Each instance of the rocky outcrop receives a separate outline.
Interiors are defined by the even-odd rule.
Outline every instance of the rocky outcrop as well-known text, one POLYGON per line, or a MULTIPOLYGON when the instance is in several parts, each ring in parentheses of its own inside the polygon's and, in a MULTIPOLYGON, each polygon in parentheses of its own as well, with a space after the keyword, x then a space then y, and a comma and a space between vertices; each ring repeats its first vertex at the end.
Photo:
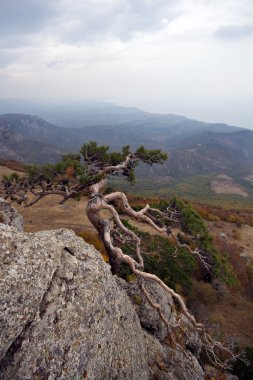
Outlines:
POLYGON ((2 223, 15 227, 18 231, 23 231, 24 226, 24 222, 22 216, 8 203, 2 198, 0 198, 0 223, 2 223))
MULTIPOLYGON (((164 329, 159 323, 156 316, 150 310, 145 314, 145 304, 139 312, 134 305, 133 298, 130 293, 135 294, 135 289, 131 291, 127 285, 112 276, 109 266, 103 261, 99 253, 70 230, 45 231, 32 234, 28 234, 8 225, 0 223, 0 379, 44 380, 65 379, 109 380, 114 379, 125 380, 166 379, 177 380, 204 379, 203 372, 196 359, 191 353, 161 342, 165 336, 164 329)), ((169 312, 171 300, 164 294, 159 296, 166 303, 169 312)), ((152 291, 158 294, 158 288, 152 291)))

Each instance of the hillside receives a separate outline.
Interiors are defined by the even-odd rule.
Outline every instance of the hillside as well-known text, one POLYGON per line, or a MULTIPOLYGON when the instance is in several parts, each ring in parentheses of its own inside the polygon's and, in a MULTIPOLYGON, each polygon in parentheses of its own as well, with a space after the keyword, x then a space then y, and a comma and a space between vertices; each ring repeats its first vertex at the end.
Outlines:
POLYGON ((169 173, 177 176, 188 175, 195 175, 207 173, 219 173, 223 172, 237 176, 238 174, 249 173, 253 167, 253 132, 249 130, 239 130, 239 131, 224 133, 216 133, 209 131, 202 133, 196 135, 183 140, 172 151, 170 162, 168 163, 169 169, 169 173))

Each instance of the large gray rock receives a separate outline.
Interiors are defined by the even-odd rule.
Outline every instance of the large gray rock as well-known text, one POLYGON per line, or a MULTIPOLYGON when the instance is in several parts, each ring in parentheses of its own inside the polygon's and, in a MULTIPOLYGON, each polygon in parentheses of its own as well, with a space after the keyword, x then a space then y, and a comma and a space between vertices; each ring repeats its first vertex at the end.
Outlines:
MULTIPOLYGON (((128 283, 120 278, 116 279, 120 287, 126 291, 136 311, 139 318, 141 324, 143 328, 151 334, 155 336, 159 341, 163 341, 167 337, 168 333, 167 328, 160 318, 159 315, 154 308, 153 309, 142 292, 141 294, 139 288, 137 281, 128 283)), ((173 319, 173 315, 172 310, 174 304, 171 296, 166 293, 159 285, 154 283, 151 281, 145 281, 145 287, 152 299, 161 305, 162 305, 163 313, 167 319, 173 319)))
POLYGON ((79 379, 98 380, 114 379, 125 380, 166 379, 177 380, 203 379, 204 375, 195 357, 189 352, 164 344, 143 329, 136 311, 126 293, 111 274, 109 266, 104 262, 98 252, 71 231, 65 229, 28 234, 6 225, 0 223, 0 379, 9 380, 79 379))

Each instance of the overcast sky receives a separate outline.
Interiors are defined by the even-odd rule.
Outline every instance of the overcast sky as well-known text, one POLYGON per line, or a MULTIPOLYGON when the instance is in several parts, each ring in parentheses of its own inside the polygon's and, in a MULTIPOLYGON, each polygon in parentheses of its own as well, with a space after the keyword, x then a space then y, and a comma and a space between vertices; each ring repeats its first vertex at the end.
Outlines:
POLYGON ((123 105, 135 106, 151 112, 174 113, 206 121, 219 121, 253 129, 253 0, 0 0, 0 97, 29 99, 42 98, 82 100, 103 100, 110 101, 123 105))

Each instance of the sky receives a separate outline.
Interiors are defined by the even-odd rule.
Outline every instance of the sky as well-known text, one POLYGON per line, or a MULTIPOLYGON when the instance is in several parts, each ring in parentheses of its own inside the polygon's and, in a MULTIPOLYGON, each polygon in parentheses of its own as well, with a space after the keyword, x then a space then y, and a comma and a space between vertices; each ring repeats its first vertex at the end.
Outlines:
POLYGON ((123 105, 138 107, 147 111, 159 113, 172 113, 210 122, 225 122, 234 125, 253 129, 253 0, 0 0, 0 98, 41 99, 81 101, 86 100, 108 101, 123 105))

